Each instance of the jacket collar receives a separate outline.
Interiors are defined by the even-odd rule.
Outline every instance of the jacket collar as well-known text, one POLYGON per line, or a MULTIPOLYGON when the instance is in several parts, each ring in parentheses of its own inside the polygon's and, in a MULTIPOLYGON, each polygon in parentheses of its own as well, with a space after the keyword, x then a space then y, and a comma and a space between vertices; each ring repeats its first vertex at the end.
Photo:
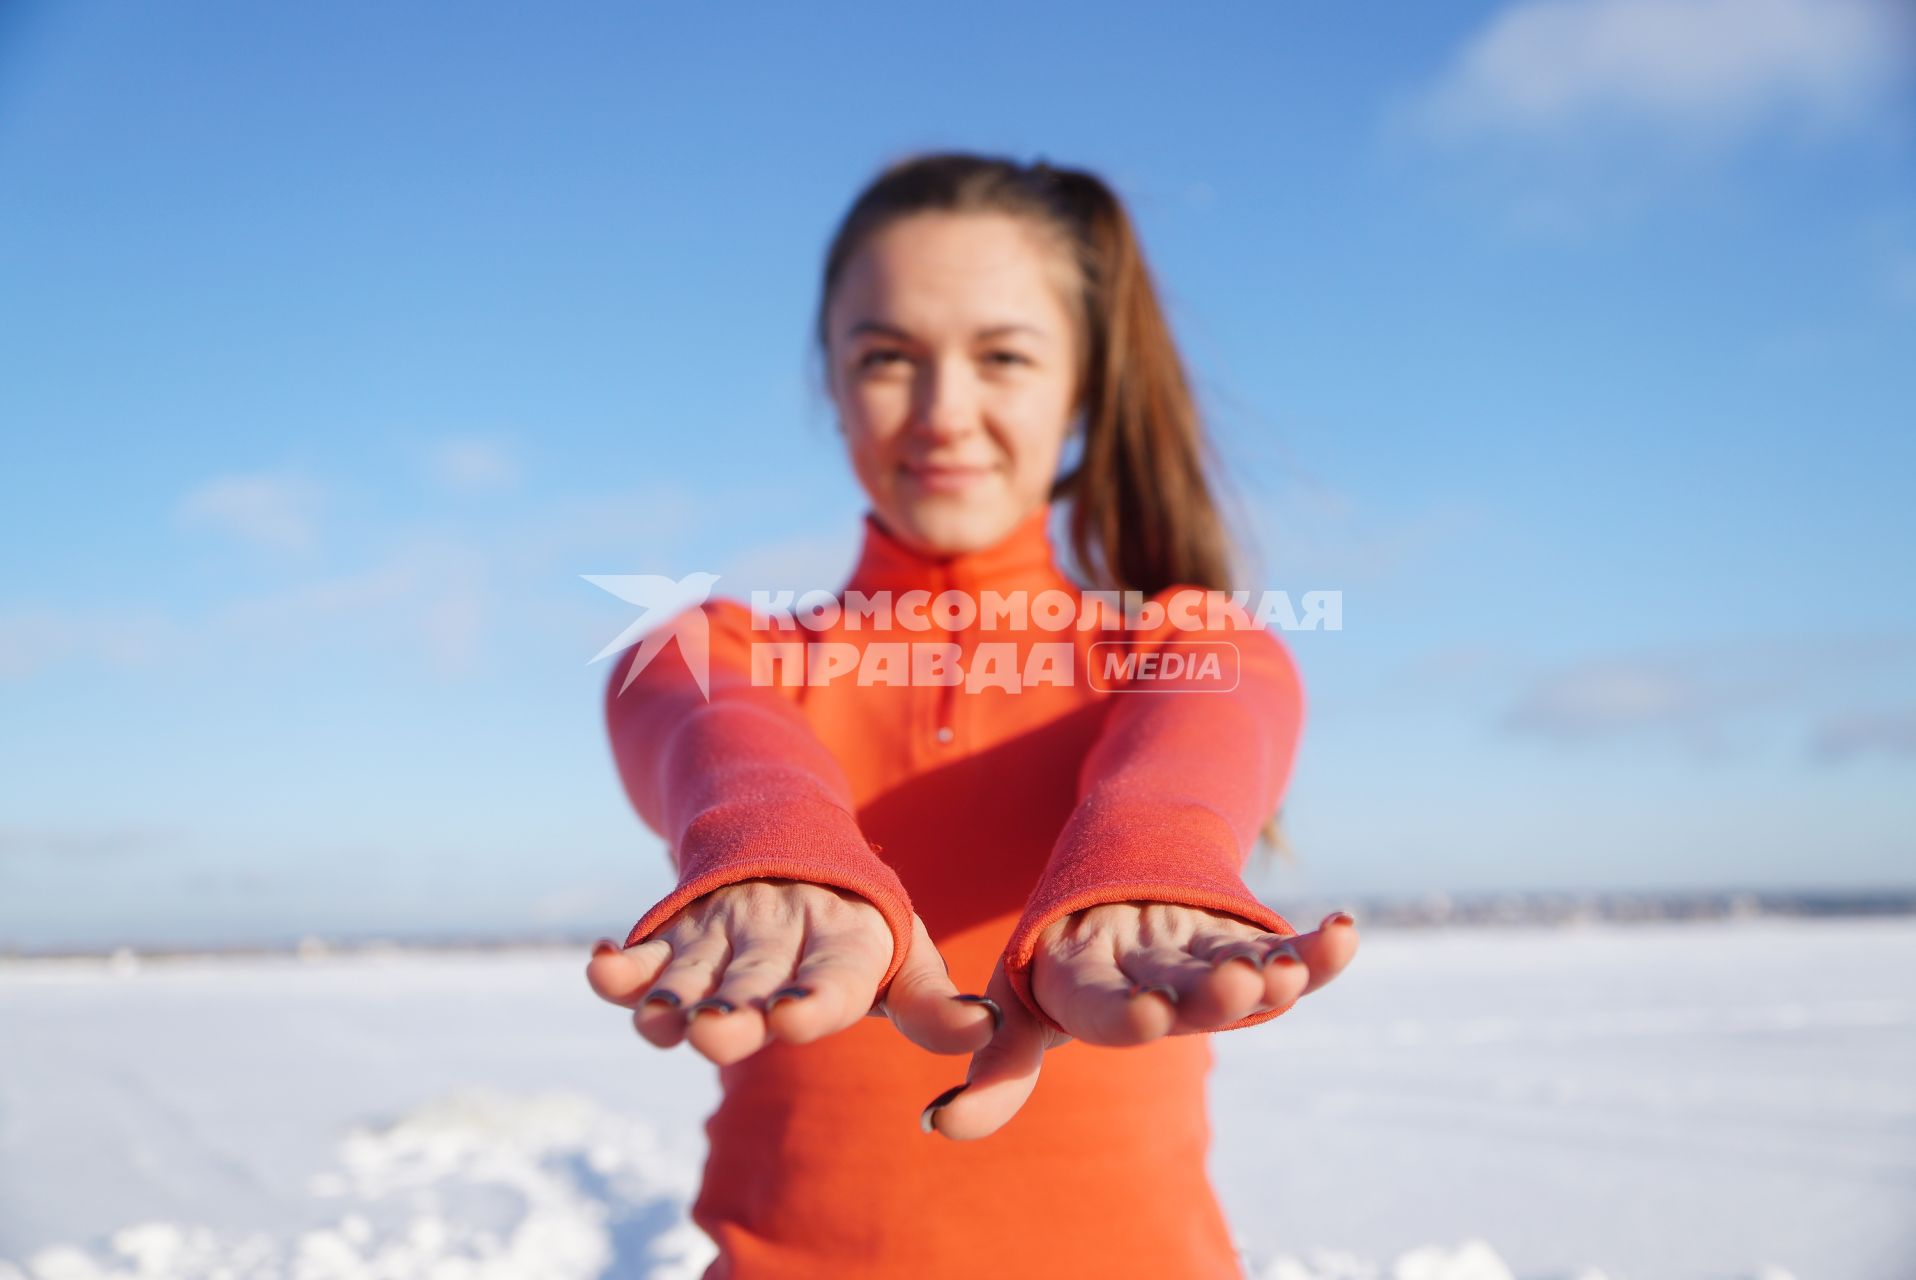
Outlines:
POLYGON ((1010 586, 1075 588, 1075 584, 1058 562, 1048 528, 1055 503, 1046 501, 1016 525, 999 542, 988 547, 945 555, 929 555, 899 540, 869 508, 863 515, 863 544, 846 588, 869 592, 884 590, 1005 589, 1010 586))

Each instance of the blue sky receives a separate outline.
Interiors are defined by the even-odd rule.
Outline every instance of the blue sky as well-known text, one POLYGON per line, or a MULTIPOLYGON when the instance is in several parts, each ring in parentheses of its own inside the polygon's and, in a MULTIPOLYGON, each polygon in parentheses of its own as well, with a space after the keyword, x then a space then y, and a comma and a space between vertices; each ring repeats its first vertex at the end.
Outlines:
POLYGON ((1560 0, 1443 6, 1223 6, 1177 16, 1155 5, 875 6, 9 4, 0 27, 0 946, 625 927, 667 887, 665 853, 625 804, 600 731, 596 654, 630 612, 579 574, 720 571, 722 594, 780 581, 834 586, 852 559, 862 507, 805 350, 820 258, 835 219, 880 163, 918 147, 963 147, 1095 168, 1128 199, 1272 587, 1343 591, 1343 630, 1286 635, 1306 679, 1310 713, 1286 811, 1297 860, 1253 875, 1266 897, 1507 889, 1916 885, 1916 610, 1909 597, 1916 389, 1916 44, 1896 7, 1859 0, 1560 0))

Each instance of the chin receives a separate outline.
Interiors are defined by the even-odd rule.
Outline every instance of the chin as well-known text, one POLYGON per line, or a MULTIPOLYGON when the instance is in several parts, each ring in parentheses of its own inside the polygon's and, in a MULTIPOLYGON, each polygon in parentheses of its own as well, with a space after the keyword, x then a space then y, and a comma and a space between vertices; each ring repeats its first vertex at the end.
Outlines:
POLYGON ((929 495, 900 502, 898 516, 903 526, 901 532, 914 536, 929 549, 942 553, 957 553, 987 548, 1002 539, 1015 522, 1008 504, 929 495))

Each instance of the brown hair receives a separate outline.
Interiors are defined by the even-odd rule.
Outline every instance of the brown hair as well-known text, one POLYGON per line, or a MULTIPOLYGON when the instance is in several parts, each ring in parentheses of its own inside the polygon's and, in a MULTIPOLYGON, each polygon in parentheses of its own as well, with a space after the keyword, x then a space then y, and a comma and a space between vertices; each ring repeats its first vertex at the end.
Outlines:
MULTIPOLYGON (((863 190, 840 221, 826 256, 816 318, 817 348, 829 369, 828 308, 843 271, 866 239, 897 219, 923 212, 1005 214, 1026 220, 1057 246, 1061 290, 1079 325, 1078 407, 1083 437, 1079 461, 1053 481, 1051 500, 1068 503, 1070 550, 1095 587, 1153 594, 1175 584, 1230 591, 1239 554, 1219 513, 1214 478, 1220 469, 1126 207, 1101 178, 1087 171, 962 152, 932 152, 908 156, 885 167, 863 190)), ((1284 856, 1292 856, 1274 814, 1259 833, 1284 856)))

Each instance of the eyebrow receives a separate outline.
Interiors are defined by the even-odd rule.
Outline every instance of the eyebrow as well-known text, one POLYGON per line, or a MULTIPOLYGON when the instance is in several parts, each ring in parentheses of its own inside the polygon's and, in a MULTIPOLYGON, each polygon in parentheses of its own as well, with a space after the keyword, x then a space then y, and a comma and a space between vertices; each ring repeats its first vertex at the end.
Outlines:
MULTIPOLYGON (((912 335, 900 327, 878 320, 866 319, 859 321, 850 327, 845 335, 848 340, 867 333, 893 337, 904 340, 911 340, 912 335)), ((1047 336, 1042 328, 1023 323, 1003 323, 980 328, 974 335, 974 340, 984 339, 1008 333, 1022 331, 1040 338, 1047 336)))

